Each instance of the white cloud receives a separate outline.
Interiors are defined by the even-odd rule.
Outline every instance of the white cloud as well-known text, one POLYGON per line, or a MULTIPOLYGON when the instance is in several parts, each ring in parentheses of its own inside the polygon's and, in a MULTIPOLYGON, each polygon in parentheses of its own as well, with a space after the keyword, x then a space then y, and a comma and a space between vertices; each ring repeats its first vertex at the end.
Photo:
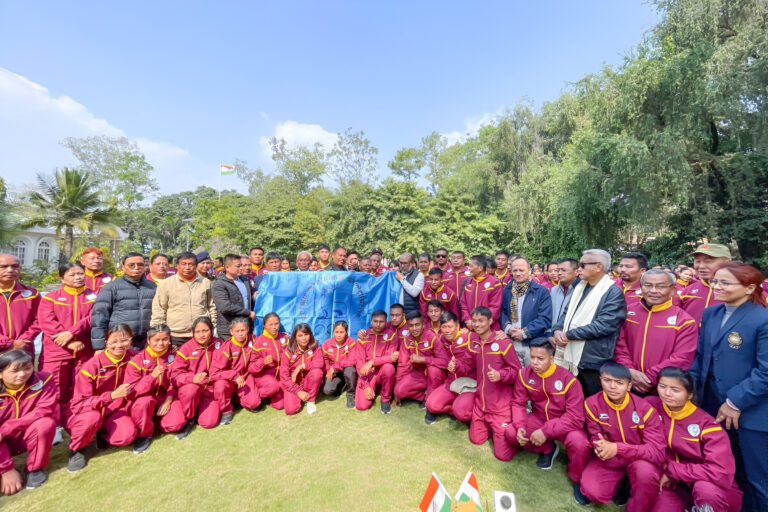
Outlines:
POLYGON ((458 131, 453 131, 441 134, 446 138, 448 146, 463 142, 467 139, 476 135, 482 127, 491 124, 498 116, 502 114, 503 109, 499 108, 495 113, 485 113, 480 116, 469 118, 464 120, 464 129, 462 132, 458 131))
MULTIPOLYGON (((96 116, 84 105, 65 95, 53 97, 48 89, 6 69, 0 68, 0 159, 0 174, 12 188, 20 192, 34 182, 36 173, 49 173, 58 167, 77 164, 70 152, 58 143, 66 137, 83 137, 95 135, 104 135, 112 137, 129 136, 123 130, 96 116)), ((216 168, 207 169, 203 163, 191 156, 187 150, 168 142, 155 141, 140 137, 133 138, 155 169, 154 174, 164 193, 175 192, 195 187, 197 183, 208 181, 216 168), (195 178, 195 185, 187 186, 188 180, 179 180, 180 176, 195 178)))
POLYGON ((321 126, 317 124, 307 124, 289 120, 276 125, 273 133, 271 137, 262 136, 259 140, 262 155, 265 160, 271 160, 271 151, 269 143, 269 139, 273 136, 279 139, 284 139, 290 148, 294 148, 302 146, 312 147, 316 143, 321 143, 325 150, 330 150, 333 146, 337 139, 337 134, 327 131, 321 126))

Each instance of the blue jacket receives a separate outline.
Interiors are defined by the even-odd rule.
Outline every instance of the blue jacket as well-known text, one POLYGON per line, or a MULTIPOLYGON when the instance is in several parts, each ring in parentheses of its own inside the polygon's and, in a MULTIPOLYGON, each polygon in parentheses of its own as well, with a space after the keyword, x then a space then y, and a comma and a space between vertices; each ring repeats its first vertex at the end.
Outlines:
POLYGON ((768 308, 747 302, 737 308, 721 329, 722 318, 725 312, 725 305, 721 304, 704 309, 696 356, 690 371, 695 379, 698 390, 704 390, 707 380, 713 381, 714 386, 723 401, 728 397, 741 411, 739 425, 751 430, 768 431, 768 308))
MULTIPOLYGON (((522 312, 518 312, 522 328, 528 334, 526 339, 531 339, 543 336, 549 330, 552 320, 552 305, 549 290, 545 287, 533 281, 531 281, 528 291, 525 295, 522 312)), ((510 321, 510 305, 514 280, 509 282, 503 291, 503 295, 502 306, 500 314, 500 324, 503 330, 510 321)))

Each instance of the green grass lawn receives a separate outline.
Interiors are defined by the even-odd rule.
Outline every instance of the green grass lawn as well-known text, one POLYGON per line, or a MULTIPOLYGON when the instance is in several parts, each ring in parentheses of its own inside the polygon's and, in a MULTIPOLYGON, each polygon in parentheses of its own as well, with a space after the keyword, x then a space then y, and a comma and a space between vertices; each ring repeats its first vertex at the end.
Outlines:
MULTIPOLYGON (((367 412, 347 410, 343 399, 318 401, 318 412, 311 417, 304 411, 293 418, 269 408, 257 413, 238 411, 232 424, 207 431, 198 426, 186 440, 178 441, 170 434, 156 438, 148 452, 135 456, 129 447, 98 452, 93 446, 88 448, 89 465, 76 475, 66 471, 67 449, 63 443, 54 447, 48 469, 50 479, 42 488, 0 498, 2 511, 101 510, 119 511, 154 510, 363 511, 417 511, 433 470, 453 496, 470 466, 476 474, 483 500, 490 503, 493 490, 514 491, 520 511, 616 510, 614 506, 580 507, 573 500, 570 482, 565 471, 565 457, 560 455, 552 471, 544 472, 535 467, 536 455, 521 451, 510 464, 494 459, 490 445, 474 446, 468 441, 466 425, 443 417, 431 427, 423 423, 423 411, 410 401, 383 417, 377 403, 367 412)), ((17 458, 17 468, 22 468, 22 458, 17 458)))

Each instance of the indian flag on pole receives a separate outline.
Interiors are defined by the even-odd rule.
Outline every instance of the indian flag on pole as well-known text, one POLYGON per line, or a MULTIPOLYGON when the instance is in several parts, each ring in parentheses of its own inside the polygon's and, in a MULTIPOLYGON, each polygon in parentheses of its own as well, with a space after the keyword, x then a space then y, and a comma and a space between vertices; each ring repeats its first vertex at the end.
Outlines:
POLYGON ((233 165, 221 164, 220 165, 220 175, 231 175, 235 174, 235 168, 233 165))
POLYGON ((433 472, 426 492, 419 506, 421 512, 450 512, 451 508, 451 499, 446 488, 442 484, 433 472))
POLYGON ((455 497, 460 511, 482 512, 482 508, 479 490, 476 477, 470 469, 465 477, 455 497))

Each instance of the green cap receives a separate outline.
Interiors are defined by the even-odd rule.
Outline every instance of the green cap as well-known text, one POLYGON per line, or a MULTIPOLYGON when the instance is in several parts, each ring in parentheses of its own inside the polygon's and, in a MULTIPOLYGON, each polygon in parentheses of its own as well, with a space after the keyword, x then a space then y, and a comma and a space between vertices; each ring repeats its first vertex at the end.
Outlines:
POLYGON ((704 254, 716 258, 724 258, 731 259, 731 254, 729 249, 726 245, 718 244, 702 244, 695 250, 693 254, 704 254))

